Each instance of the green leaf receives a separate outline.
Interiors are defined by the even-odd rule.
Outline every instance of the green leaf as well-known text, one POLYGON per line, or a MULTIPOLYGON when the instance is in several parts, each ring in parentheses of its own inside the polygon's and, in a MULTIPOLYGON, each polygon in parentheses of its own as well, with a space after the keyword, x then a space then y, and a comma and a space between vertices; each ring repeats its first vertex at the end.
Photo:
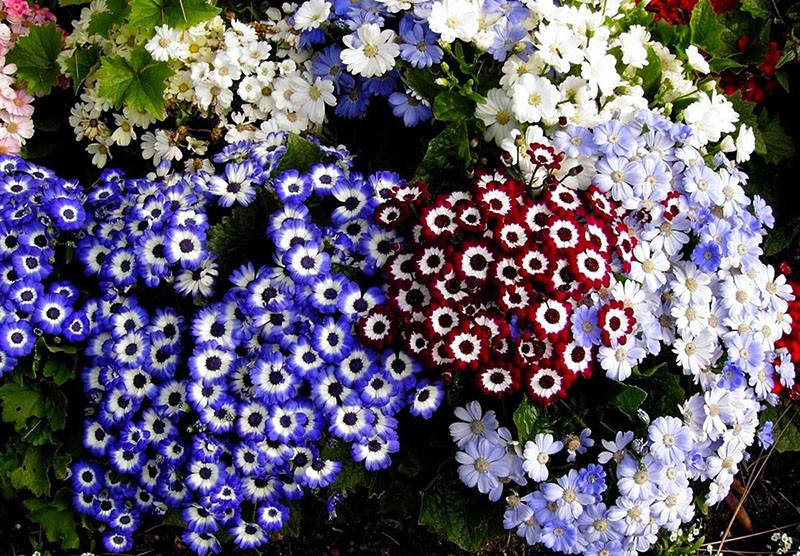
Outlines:
POLYGON ((58 0, 59 5, 63 7, 75 5, 79 5, 89 3, 90 0, 58 0))
POLYGON ((520 443, 524 445, 528 441, 532 441, 537 433, 552 432, 552 428, 548 420, 542 413, 541 408, 537 407, 526 395, 516 410, 513 415, 513 421, 517 429, 517 437, 520 443))
POLYGON ((95 74, 99 84, 98 93, 112 102, 115 107, 129 106, 134 109, 145 111, 159 119, 163 119, 165 115, 164 91, 167 84, 167 80, 173 73, 167 63, 153 60, 149 53, 141 46, 132 48, 129 61, 120 56, 104 56, 100 67, 95 74))
POLYGON ((92 44, 89 48, 76 50, 72 57, 71 57, 64 62, 64 74, 72 81, 73 90, 77 91, 86 78, 90 75, 99 61, 100 46, 92 44))
POLYGON ((129 11, 129 3, 125 0, 107 0, 106 7, 106 11, 97 13, 93 15, 86 31, 91 35, 97 34, 104 38, 108 38, 112 30, 117 28, 127 21, 127 15, 129 11))
POLYGON ((797 410, 793 406, 783 418, 779 420, 780 415, 784 412, 782 407, 769 407, 760 414, 760 422, 763 423, 770 421, 774 424, 773 437, 776 442, 775 449, 779 452, 800 451, 800 428, 798 428, 798 423, 797 410))
POLYGON ((45 414, 45 401, 42 392, 24 384, 19 384, 12 382, 8 382, 0 388, 0 400, 2 404, 2 418, 5 422, 14 424, 15 429, 22 434, 28 431, 28 419, 33 418, 43 418, 45 414))
POLYGON ((672 370, 666 365, 659 365, 651 375, 644 377, 632 377, 632 382, 654 394, 646 398, 641 407, 653 417, 663 415, 675 415, 679 405, 686 401, 687 396, 681 384, 681 376, 672 370))
POLYGON ((443 91, 434 98, 433 109, 434 117, 439 120, 444 121, 456 121, 468 118, 474 113, 474 106, 470 101, 457 93, 450 91, 443 91))
POLYGON ((714 11, 710 0, 700 0, 693 9, 689 25, 691 33, 691 42, 714 56, 727 56, 733 52, 732 41, 727 27, 719 16, 714 11))
POLYGON ((646 368, 642 369, 640 365, 636 367, 634 372, 639 375, 646 376, 651 376, 656 373, 667 367, 667 362, 662 362, 653 366, 644 367, 646 368))
POLYGON ((763 140, 765 149, 764 158, 767 163, 772 164, 776 164, 782 161, 792 158, 796 155, 796 151, 792 139, 786 132, 781 125, 778 117, 769 115, 766 111, 762 111, 759 115, 757 122, 760 135, 763 140))
POLYGON ((663 44, 668 44, 675 47, 678 51, 684 51, 691 43, 691 29, 686 25, 671 25, 662 20, 655 24, 654 29, 654 36, 663 44))
POLYGON ((61 541, 62 549, 77 549, 80 543, 78 532, 78 524, 71 506, 71 491, 67 488, 61 488, 53 500, 44 500, 32 498, 25 500, 24 504, 29 512, 28 517, 32 522, 40 524, 49 542, 61 541))
POLYGON ((746 68, 747 66, 730 58, 714 57, 709 60, 709 64, 711 71, 715 73, 730 69, 738 70, 746 68))
POLYGON ((770 257, 775 255, 787 249, 792 243, 794 239, 800 232, 800 217, 796 217, 787 223, 771 231, 765 239, 763 247, 764 255, 770 257))
POLYGON ((60 386, 64 384, 75 377, 78 358, 73 355, 53 353, 48 356, 48 358, 42 370, 44 377, 52 378, 56 385, 60 386))
POLYGON ((768 0, 740 0, 740 6, 742 11, 750 13, 754 17, 760 19, 765 19, 771 16, 770 4, 768 0))
POLYGON ((48 496, 50 493, 50 481, 48 476, 49 462, 44 453, 44 448, 30 446, 26 446, 24 455, 20 466, 13 470, 10 475, 11 481, 15 488, 20 489, 28 489, 36 496, 48 496))
POLYGON ((658 92, 661 85, 662 77, 661 61, 654 49, 648 46, 647 55, 647 64, 642 68, 637 71, 638 75, 642 78, 642 85, 646 98, 654 98, 658 92))
POLYGON ((129 21, 131 25, 146 29, 152 35, 156 26, 163 25, 178 29, 186 29, 210 19, 219 13, 220 9, 204 0, 131 0, 129 21))
POLYGON ((18 81, 25 82, 28 92, 35 93, 47 94, 60 77, 60 70, 57 61, 57 57, 60 52, 63 38, 61 33, 56 27, 55 22, 45 26, 32 26, 28 35, 20 38, 15 46, 6 54, 6 64, 15 63, 17 67, 16 77, 18 81))
POLYGON ((442 132, 430 141, 422 161, 417 169, 414 178, 428 181, 434 176, 459 170, 463 171, 469 163, 471 158, 467 128, 465 119, 447 125, 442 132))
POLYGON ((432 71, 419 69, 408 67, 401 74, 406 85, 418 94, 429 101, 437 96, 441 89, 435 82, 435 75, 432 71))
POLYGON ((276 170, 280 172, 291 169, 295 169, 303 173, 307 171, 312 165, 321 161, 323 157, 323 153, 317 144, 295 133, 290 133, 287 140, 286 151, 282 156, 276 170))
POLYGON ((615 381, 611 381, 609 385, 608 405, 618 409, 630 418, 635 420, 637 417, 637 411, 648 396, 646 391, 634 385, 615 381))
POLYGON ((788 72, 782 71, 776 71, 775 77, 778 82, 786 93, 790 93, 790 80, 788 72))
POLYGON ((419 524, 428 526, 465 550, 471 552, 477 551, 486 540, 498 535, 503 531, 497 527, 503 521, 498 513, 499 506, 489 503, 485 497, 472 490, 466 488, 456 477, 454 469, 437 477, 430 486, 421 492, 421 503, 419 517, 419 524))

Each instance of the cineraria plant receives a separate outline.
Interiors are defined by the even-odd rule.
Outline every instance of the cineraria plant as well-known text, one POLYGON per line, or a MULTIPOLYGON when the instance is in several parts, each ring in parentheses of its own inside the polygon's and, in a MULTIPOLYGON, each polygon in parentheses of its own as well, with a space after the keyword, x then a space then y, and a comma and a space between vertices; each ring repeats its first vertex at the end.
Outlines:
POLYGON ((227 530, 237 547, 260 547, 289 521, 291 501, 332 484, 344 466, 361 465, 368 470, 385 469, 399 447, 396 415, 407 408, 412 415, 428 418, 444 398, 440 383, 419 378, 420 367, 400 351, 367 347, 358 340, 354 323, 385 297, 379 282, 369 277, 390 252, 394 237, 370 222, 373 209, 399 181, 388 171, 365 176, 354 171, 346 151, 314 147, 321 161, 299 170, 280 165, 300 158, 286 149, 287 134, 277 134, 260 143, 238 142, 213 158, 220 169, 215 175, 170 173, 165 165, 147 179, 131 179, 111 169, 87 192, 15 157, 3 159, 5 209, 3 222, 27 223, 25 229, 4 225, 2 255, 12 263, 3 276, 3 305, 13 304, 16 313, 2 313, 2 370, 9 370, 34 347, 34 325, 50 336, 60 334, 69 342, 85 341, 82 383, 92 409, 83 429, 83 445, 90 456, 71 465, 74 508, 104 524, 103 544, 109 552, 128 551, 141 521, 161 517, 170 509, 186 523, 183 539, 198 555, 221 551, 216 532, 227 530), (245 262, 230 272, 228 288, 217 285, 218 270, 209 247, 209 235, 218 241, 216 206, 248 210, 260 202, 270 208, 261 233, 259 262, 245 262), (72 236, 76 256, 97 286, 45 283, 52 270, 47 250, 58 232, 72 236))
MULTIPOLYGON (((594 359, 593 385, 599 392, 610 379, 626 392, 624 412, 634 418, 618 428, 572 401, 571 412, 592 423, 579 432, 573 420, 557 420, 554 413, 542 414, 526 402, 515 413, 516 436, 476 401, 455 412, 460 420, 451 426, 461 481, 498 501, 505 494, 506 510, 503 524, 531 544, 541 544, 557 552, 592 554, 639 553, 652 547, 660 530, 675 531, 694 517, 697 496, 710 506, 724 499, 750 446, 771 444, 771 422, 759 428, 759 414, 765 406, 777 404, 776 391, 794 386, 795 372, 790 353, 778 340, 792 329, 788 303, 795 297, 784 276, 760 260, 762 238, 774 222, 770 208, 757 196, 750 200, 743 191, 747 176, 721 154, 706 160, 693 145, 693 129, 644 110, 628 121, 612 120, 593 129, 575 128, 573 133, 594 163, 590 187, 610 196, 633 240, 629 264, 618 258, 607 286, 588 291, 563 325, 594 359), (648 384, 656 378, 671 389, 650 394, 626 383, 648 384), (672 397, 642 405, 649 394, 672 397), (620 308, 613 319, 600 317, 613 306, 620 308), (619 140, 607 142, 609 128, 619 140)), ((505 353, 487 350, 478 370, 506 364, 521 355, 512 349, 505 353)), ((532 242, 531 253, 547 244, 546 236, 532 242)), ((539 327, 549 322, 537 316, 539 327)), ((494 337, 490 326, 483 332, 494 337)))
POLYGON ((39 51, 44 51, 55 56, 60 49, 61 31, 55 26, 55 16, 46 8, 20 0, 1 0, 0 5, 0 69, 0 154, 16 155, 34 133, 33 118, 33 103, 35 93, 47 93, 51 85, 43 85, 37 73, 40 69, 34 66, 39 51))

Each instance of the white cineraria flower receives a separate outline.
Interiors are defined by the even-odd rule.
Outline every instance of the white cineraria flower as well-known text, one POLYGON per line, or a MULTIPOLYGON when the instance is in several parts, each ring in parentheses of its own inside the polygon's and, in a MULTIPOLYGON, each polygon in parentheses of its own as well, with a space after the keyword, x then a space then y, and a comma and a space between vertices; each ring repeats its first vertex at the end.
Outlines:
POLYGON ((578 64, 582 62, 584 57, 582 38, 566 26, 558 23, 551 23, 539 26, 534 35, 537 54, 547 64, 557 71, 563 73, 569 72, 572 64, 578 64))
POLYGON ((327 20, 331 12, 331 6, 329 2, 325 0, 306 0, 298 9, 294 15, 294 27, 301 31, 306 31, 318 28, 323 23, 327 20))
POLYGON ((737 137, 735 141, 736 155, 736 162, 740 163, 748 161, 755 148, 755 136, 752 127, 742 124, 739 129, 737 137))
POLYGON ((315 77, 313 82, 309 82, 304 79, 299 79, 294 83, 295 87, 292 101, 296 104, 298 112, 308 117, 310 122, 319 124, 323 123, 325 116, 325 105, 332 106, 336 105, 336 98, 333 93, 334 89, 334 85, 331 80, 315 77))
POLYGON ((513 101, 506 93, 504 89, 492 89, 487 92, 485 102, 477 104, 475 115, 482 121, 486 127, 484 134, 485 140, 498 142, 509 135, 512 129, 516 129, 519 125, 514 116, 513 105, 513 101))
POLYGON ((535 123, 545 120, 551 120, 555 118, 557 104, 561 97, 558 90, 548 78, 529 74, 524 74, 517 82, 512 89, 514 111, 517 118, 520 122, 535 123))
POLYGON ((130 144, 131 140, 136 139, 137 135, 133 125, 125 118, 123 114, 115 114, 114 117, 115 124, 117 127, 111 135, 111 140, 119 146, 126 146, 130 144))
POLYGON ((736 130, 735 123, 739 120, 739 116, 730 102, 721 94, 713 90, 710 96, 704 92, 699 92, 699 99, 687 107, 683 113, 685 122, 691 126, 694 132, 690 144, 698 148, 710 142, 716 142, 720 140, 723 133, 731 133, 736 130))
POLYGON ((630 29, 619 36, 619 44, 622 50, 622 62, 627 65, 637 68, 642 68, 648 63, 646 46, 650 39, 650 34, 642 25, 632 25, 630 29))
POLYGON ((695 45, 693 44, 686 48, 685 52, 687 57, 687 65, 693 69, 701 73, 706 74, 710 72, 710 67, 708 63, 695 45))
POLYGON ((433 3, 428 21, 431 30, 441 35, 441 40, 446 43, 451 43, 457 39, 467 42, 472 40, 479 30, 479 13, 476 4, 470 0, 438 0, 433 3))
POLYGON ((185 58, 188 54, 188 45, 181 40, 180 32, 166 25, 156 26, 154 35, 145 45, 145 49, 150 53, 154 60, 161 61, 166 61, 176 58, 185 58))
POLYGON ((594 83, 599 89, 603 95, 610 95, 620 83, 621 78, 616 69, 617 59, 612 55, 607 53, 603 50, 598 50, 589 48, 586 52, 587 54, 587 59, 581 66, 581 76, 588 81, 594 83))
POLYGON ((399 46, 395 41, 395 32, 389 29, 383 30, 376 24, 370 23, 359 27, 356 33, 345 36, 342 40, 346 47, 340 55, 342 61, 352 73, 366 77, 380 76, 392 69, 399 54, 399 46))

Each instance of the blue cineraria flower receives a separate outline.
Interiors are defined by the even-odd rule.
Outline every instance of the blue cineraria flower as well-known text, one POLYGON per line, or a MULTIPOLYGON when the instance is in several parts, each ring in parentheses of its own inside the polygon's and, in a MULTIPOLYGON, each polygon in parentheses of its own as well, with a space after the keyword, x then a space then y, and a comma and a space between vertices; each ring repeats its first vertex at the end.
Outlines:
POLYGON ((502 445, 492 443, 483 438, 476 438, 465 444, 461 451, 457 452, 455 458, 460 465, 458 471, 460 479, 469 487, 477 487, 480 492, 486 494, 496 489, 500 483, 499 478, 508 476, 510 468, 505 456, 505 449, 502 445))
POLYGON ((629 127, 616 120, 613 119, 596 126, 593 132, 593 137, 594 143, 601 152, 608 156, 629 156, 635 153, 637 146, 636 139, 629 127))
POLYGON ((353 88, 355 81, 353 77, 344 70, 344 65, 340 59, 341 50, 338 46, 330 45, 317 54, 313 61, 311 68, 311 73, 315 76, 322 78, 331 80, 334 84, 336 91, 349 90, 353 88))
POLYGON ((331 433, 339 437, 346 441, 351 441, 356 440, 361 437, 366 437, 371 435, 373 430, 372 425, 375 419, 374 414, 365 407, 356 405, 345 406, 337 407, 332 418, 330 428, 331 433))
POLYGON ((358 442, 353 444, 351 450, 351 456, 355 462, 362 462, 367 470, 373 471, 388 468, 391 464, 391 458, 390 454, 395 453, 399 450, 399 444, 396 433, 390 432, 366 437, 361 437, 358 442))
POLYGON ((304 471, 304 484, 310 488, 323 488, 328 486, 334 482, 342 468, 342 462, 332 460, 328 460, 316 457, 304 471))
POLYGON ((312 331, 311 344, 314 349, 320 356, 325 361, 329 363, 337 363, 346 357, 350 352, 353 346, 354 341, 351 335, 351 324, 349 320, 343 317, 337 320, 332 317, 326 317, 322 323, 315 326, 312 331))
POLYGON ((592 132, 586 128, 569 124, 565 129, 556 131, 554 135, 553 144, 558 151, 564 152, 566 156, 572 158, 592 156, 597 149, 597 145, 595 145, 592 132))
POLYGON ((314 281, 317 277, 327 274, 330 270, 330 255, 324 251, 321 245, 313 242, 309 242, 302 244, 296 244, 289 249, 282 257, 282 261, 294 280, 301 284, 306 284, 314 281))
POLYGON ((198 231, 189 227, 170 227, 167 232, 165 255, 170 264, 178 264, 183 268, 193 269, 198 267, 205 256, 205 241, 198 231))
POLYGON ((416 68, 425 68, 441 62, 443 55, 443 51, 437 44, 438 36, 430 30, 427 24, 415 21, 410 17, 403 17, 400 21, 400 36, 403 41, 400 45, 400 57, 416 68))
POLYGON ((364 82, 362 78, 357 78, 356 82, 351 88, 343 90, 341 96, 337 98, 337 104, 334 112, 338 116, 351 119, 363 117, 366 113, 369 102, 369 96, 364 87, 364 82))
POLYGON ((273 187, 280 201, 285 204, 300 204, 307 200, 312 193, 313 189, 313 183, 309 175, 305 173, 301 174, 298 170, 288 170, 281 173, 278 177, 273 180, 273 187))
POLYGON ((261 546, 267 542, 269 537, 263 528, 257 523, 246 522, 240 519, 238 523, 228 531, 234 538, 236 545, 244 549, 255 548, 261 546))
POLYGON ((46 207, 46 211, 52 220, 53 226, 59 231, 73 231, 81 229, 86 220, 86 213, 79 199, 75 198, 70 198, 60 197, 50 201, 46 207))
POLYGON ((706 241, 698 244, 694 249, 691 255, 691 259, 699 268, 702 272, 707 273, 714 272, 718 269, 722 259, 722 253, 720 247, 713 241, 706 241))
POLYGON ((408 399, 409 406, 409 410, 412 415, 421 417, 428 420, 438 408, 444 397, 444 391, 441 381, 436 381, 428 385, 427 380, 422 380, 417 383, 417 391, 411 394, 408 399))
POLYGON ((133 545, 133 541, 132 537, 114 529, 112 529, 102 534, 102 539, 103 545, 108 552, 117 553, 126 552, 130 550, 133 545))
POLYGON ((395 92, 389 95, 388 101, 392 109, 393 115, 402 119, 405 126, 410 127, 414 127, 419 124, 431 120, 433 116, 433 112, 428 103, 423 99, 414 94, 411 90, 407 89, 406 92, 395 92))
POLYGON ((182 534, 182 541, 199 556, 206 556, 209 554, 219 554, 221 551, 221 545, 218 539, 212 533, 200 533, 188 530, 182 534))
POLYGON ((7 355, 16 358, 26 356, 32 352, 36 339, 32 326, 26 321, 8 319, 0 325, 0 350, 7 355))
POLYGON ((7 301, 6 308, 10 310, 15 310, 23 313, 30 314, 34 312, 38 300, 44 293, 44 289, 40 282, 27 280, 18 280, 9 288, 6 294, 7 301))
POLYGON ((289 521, 290 513, 289 508, 279 503, 269 503, 259 505, 256 510, 256 520, 262 528, 268 531, 277 531, 281 529, 285 523, 289 521))
POLYGON ((770 448, 774 442, 773 434, 774 424, 772 421, 766 421, 760 428, 758 432, 758 442, 762 449, 766 450, 770 448))
POLYGON ((524 40, 528 37, 528 32, 522 24, 508 21, 502 23, 498 23, 493 26, 494 36, 494 40, 487 50, 498 63, 506 60, 510 53, 522 52, 526 52, 528 56, 532 52, 533 48, 530 42, 524 40))
POLYGON ((559 552, 570 552, 573 548, 578 538, 578 530, 572 522, 559 519, 554 519, 542 525, 541 543, 550 549, 559 552))

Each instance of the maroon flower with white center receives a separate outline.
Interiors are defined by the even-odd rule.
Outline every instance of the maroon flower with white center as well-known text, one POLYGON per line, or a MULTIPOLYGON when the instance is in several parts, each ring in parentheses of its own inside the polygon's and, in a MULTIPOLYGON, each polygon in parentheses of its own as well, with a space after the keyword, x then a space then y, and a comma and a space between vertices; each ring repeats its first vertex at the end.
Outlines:
POLYGON ((520 271, 520 266, 514 258, 510 257, 502 257, 496 261, 492 275, 492 276, 495 281, 507 286, 518 284, 523 280, 520 271))
POLYGON ((429 316, 425 319, 425 326, 434 334, 440 336, 444 336, 452 330, 459 326, 461 322, 461 314, 454 308, 447 305, 437 307, 431 311, 429 316))
POLYGON ((482 282, 487 279, 489 268, 495 257, 494 253, 486 246, 479 243, 475 243, 464 248, 463 252, 457 255, 457 264, 456 268, 458 273, 467 278, 473 278, 482 282))
POLYGON ((612 300, 598 310, 598 323, 601 329, 601 340, 607 347, 615 343, 625 343, 627 335, 632 331, 636 321, 633 315, 633 308, 624 306, 623 302, 618 300, 612 300))
POLYGON ((599 252, 608 254, 609 246, 609 238, 605 226, 597 219, 590 216, 586 218, 584 240, 592 246, 599 252))
POLYGON ((486 212, 488 216, 504 217, 512 211, 516 204, 511 195, 502 189, 496 188, 483 190, 479 193, 477 200, 479 204, 486 212))
POLYGON ((516 249, 524 247, 528 241, 528 236, 524 227, 518 223, 514 222, 509 222, 502 225, 498 234, 501 248, 507 251, 512 251, 516 249))
POLYGON ((571 306, 553 299, 550 299, 536 306, 533 313, 533 325, 544 334, 551 338, 556 338, 566 333, 569 327, 569 319, 571 312, 571 306))
POLYGON ((561 184, 557 184, 554 188, 548 190, 544 195, 544 199, 549 208, 554 211, 558 210, 569 213, 577 213, 582 212, 584 208, 582 202, 575 191, 561 184))
POLYGON ((493 365, 481 369, 477 375, 477 384, 479 388, 484 394, 492 396, 499 397, 515 392, 519 387, 519 375, 516 369, 505 366, 493 365))
POLYGON ((558 218, 553 220, 547 232, 547 237, 557 249, 564 250, 572 250, 578 247, 582 234, 579 232, 577 223, 571 219, 563 218, 558 218))
POLYGON ((430 290, 424 285, 420 283, 412 283, 404 287, 396 287, 390 286, 390 294, 395 299, 396 305, 402 312, 410 314, 421 312, 429 305, 431 299, 430 290))
POLYGON ((479 327, 486 331, 490 338, 498 337, 501 334, 506 334, 510 333, 510 328, 508 324, 499 318, 491 316, 487 312, 474 316, 473 322, 479 327))
POLYGON ((398 201, 402 203, 418 204, 428 199, 430 196, 427 186, 422 182, 416 182, 412 184, 405 184, 398 188, 394 193, 394 198, 398 201))
POLYGON ((520 258, 519 265, 530 278, 547 277, 551 274, 552 270, 551 260, 545 252, 536 250, 532 250, 527 252, 520 258))
POLYGON ((564 156, 562 153, 557 153, 553 147, 539 143, 531 143, 526 151, 533 164, 543 167, 548 170, 555 170, 559 169, 563 160, 564 156))
POLYGON ((476 173, 476 177, 474 181, 475 187, 482 189, 501 186, 509 179, 505 174, 497 171, 493 172, 487 172, 484 170, 480 170, 476 173))
POLYGON ((379 306, 372 309, 369 315, 361 319, 358 326, 358 333, 359 337, 364 344, 374 349, 383 349, 392 341, 394 332, 393 319, 396 317, 387 309, 379 306))
POLYGON ((605 259, 600 253, 593 249, 589 248, 585 248, 579 251, 575 259, 575 270, 580 280, 590 287, 596 289, 608 286, 610 281, 610 273, 605 259))
POLYGON ((573 295, 580 292, 580 283, 576 280, 572 271, 572 267, 567 259, 560 259, 556 261, 555 270, 551 278, 552 291, 562 299, 573 295))
POLYGON ((455 272, 449 272, 444 276, 436 279, 434 284, 433 295, 437 298, 445 302, 458 302, 462 301, 468 297, 469 293, 464 282, 456 276, 455 272))
POLYGON ((563 346, 563 355, 561 359, 565 368, 574 374, 578 375, 582 375, 588 378, 591 376, 591 369, 594 362, 594 358, 592 352, 592 348, 586 348, 573 341, 563 346))
POLYGON ((390 230, 401 224, 407 218, 409 213, 408 209, 405 205, 394 199, 390 199, 376 208, 374 215, 379 224, 385 229, 390 230))
POLYGON ((438 368, 442 368, 453 363, 454 359, 450 355, 448 346, 445 340, 442 340, 437 342, 432 346, 427 355, 428 357, 426 361, 429 367, 438 368))
POLYGON ((416 269, 421 275, 425 276, 438 274, 445 266, 448 256, 444 249, 436 246, 428 246, 421 252, 415 262, 416 269))
POLYGON ((479 367, 480 363, 485 361, 488 353, 488 340, 486 334, 476 327, 462 326, 448 334, 445 340, 446 348, 455 366, 459 370, 475 370, 479 367))
POLYGON ((472 193, 465 191, 454 191, 444 196, 444 203, 452 207, 456 207, 457 204, 465 202, 473 202, 472 193))
POLYGON ((389 281, 394 282, 401 281, 412 282, 416 280, 414 258, 414 254, 401 252, 391 257, 386 266, 389 281))
POLYGON ((592 184, 589 187, 586 192, 587 197, 591 206, 591 212, 598 214, 608 220, 612 220, 615 216, 615 209, 608 197, 599 190, 596 186, 592 184))
POLYGON ((530 333, 526 333, 517 341, 517 351, 522 359, 528 363, 536 363, 544 359, 549 359, 553 353, 553 344, 547 340, 530 333))
POLYGON ((544 230, 548 228, 553 214, 551 210, 547 208, 544 204, 535 203, 526 207, 524 211, 524 221, 529 230, 534 233, 544 230))
POLYGON ((485 221, 483 215, 478 207, 472 203, 461 203, 456 207, 457 215, 457 219, 458 223, 468 230, 475 231, 481 231, 485 229, 485 221))
POLYGON ((424 226, 422 232, 424 236, 431 240, 435 239, 442 236, 449 237, 457 230, 456 215, 452 208, 438 205, 426 208, 423 212, 423 218, 424 226))
POLYGON ((525 315, 529 309, 531 301, 531 296, 528 288, 524 285, 515 285, 504 287, 500 292, 500 296, 497 300, 498 305, 504 312, 519 315, 525 315))
POLYGON ((563 397, 565 391, 561 389, 564 383, 563 377, 554 368, 543 366, 535 369, 526 379, 525 384, 528 394, 542 403, 546 405, 553 401, 557 397, 563 397))
POLYGON ((620 223, 615 227, 616 237, 616 252, 619 256, 622 262, 622 269, 624 273, 630 272, 633 258, 633 250, 636 245, 635 240, 629 235, 627 227, 624 224, 620 223))
POLYGON ((426 333, 422 330, 418 329, 414 329, 409 333, 405 348, 413 355, 418 358, 420 358, 430 349, 430 342, 426 333))

